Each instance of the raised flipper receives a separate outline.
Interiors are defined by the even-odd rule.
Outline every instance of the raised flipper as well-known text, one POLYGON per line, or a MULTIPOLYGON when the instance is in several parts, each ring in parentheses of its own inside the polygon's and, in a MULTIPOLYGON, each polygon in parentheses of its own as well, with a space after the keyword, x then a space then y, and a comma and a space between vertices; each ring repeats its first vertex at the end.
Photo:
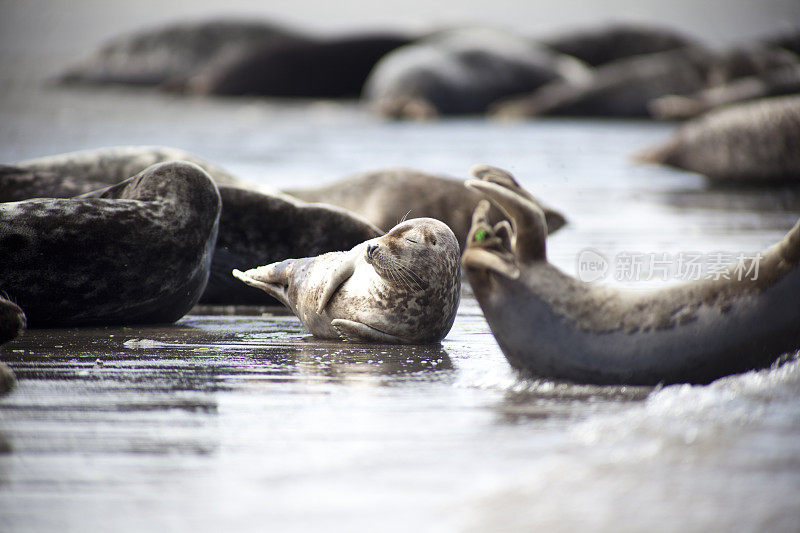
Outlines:
POLYGON ((356 259, 355 253, 360 253, 360 246, 351 251, 351 257, 341 262, 336 268, 332 274, 326 285, 315 312, 319 314, 323 313, 328 303, 338 288, 353 275, 355 269, 356 259))
POLYGON ((344 319, 334 319, 331 323, 343 340, 354 342, 369 342, 397 344, 404 342, 400 338, 380 331, 367 325, 362 323, 344 319))
POLYGON ((504 213, 511 223, 513 230, 512 251, 520 261, 525 262, 536 260, 541 260, 545 258, 545 240, 547 229, 544 213, 536 200, 528 192, 523 190, 505 171, 484 165, 472 167, 470 171, 472 175, 481 179, 471 179, 466 182, 467 188, 483 193, 490 201, 504 213))

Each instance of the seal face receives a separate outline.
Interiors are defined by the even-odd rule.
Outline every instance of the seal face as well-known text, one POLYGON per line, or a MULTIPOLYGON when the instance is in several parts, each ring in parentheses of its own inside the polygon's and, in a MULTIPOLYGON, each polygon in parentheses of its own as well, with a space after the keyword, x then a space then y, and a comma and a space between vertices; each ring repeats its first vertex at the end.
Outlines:
POLYGON ((417 344, 438 342, 449 332, 455 318, 460 295, 459 246, 451 230, 439 220, 423 218, 409 220, 397 225, 386 235, 363 242, 347 252, 333 252, 315 257, 288 260, 242 272, 234 269, 233 275, 248 284, 266 291, 291 309, 312 334, 324 338, 341 338, 345 340, 417 344))
POLYGON ((183 162, 157 164, 116 185, 75 198, 61 199, 40 198, 0 204, 0 276, 0 293, 6 294, 23 308, 32 327, 175 322, 197 302, 207 283, 216 238, 221 203, 218 190, 207 173, 194 164, 183 162))
POLYGON ((783 354, 800 348, 800 221, 779 244, 762 253, 757 279, 737 279, 732 266, 726 279, 690 282, 650 292, 621 290, 580 282, 546 262, 543 213, 507 172, 484 165, 471 170, 476 179, 467 182, 467 186, 485 194, 508 218, 492 227, 486 220, 487 201, 476 208, 466 251, 462 260, 470 283, 494 335, 511 365, 529 375, 587 383, 652 385, 660 383, 693 382, 703 383, 730 374, 767 366, 783 354))

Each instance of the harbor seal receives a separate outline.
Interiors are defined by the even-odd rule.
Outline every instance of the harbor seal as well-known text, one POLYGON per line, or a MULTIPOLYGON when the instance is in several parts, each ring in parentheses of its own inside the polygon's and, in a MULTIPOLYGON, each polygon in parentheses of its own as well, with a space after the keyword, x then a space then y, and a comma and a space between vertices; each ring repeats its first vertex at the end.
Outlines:
POLYGON ((221 201, 217 188, 207 173, 191 162, 169 162, 156 165, 116 185, 75 198, 61 199, 40 198, 0 204, 0 278, 0 293, 6 294, 24 309, 31 327, 168 323, 178 320, 198 301, 207 283, 217 232, 221 201))
POLYGON ((573 56, 593 67, 626 57, 655 53, 681 48, 695 44, 694 40, 670 28, 647 24, 625 23, 619 22, 605 25, 574 29, 540 40, 543 44, 564 54, 573 56))
MULTIPOLYGON (((122 145, 74 151, 15 162, 12 166, 32 172, 28 179, 30 188, 47 187, 47 181, 56 181, 55 186, 59 188, 70 186, 74 192, 70 196, 89 192, 96 189, 98 185, 102 187, 116 184, 134 175, 155 164, 170 161, 187 161, 195 164, 207 172, 218 186, 229 186, 254 189, 259 188, 256 184, 243 180, 215 164, 185 150, 171 147, 138 145, 122 145)), ((25 177, 20 173, 8 187, 22 192, 25 177)), ((0 182, 0 195, 4 194, 5 183, 0 182)), ((4 199, 0 196, 1 201, 14 201, 10 199, 4 199)), ((3 181, 11 181, 10 175, 3 181)))
POLYGON ((248 284, 266 291, 290 308, 313 335, 324 338, 366 342, 420 344, 439 342, 449 332, 454 320, 460 296, 460 272, 458 244, 451 230, 442 222, 428 218, 406 220, 396 226, 384 236, 366 241, 347 252, 334 252, 315 257, 292 259, 242 272, 234 269, 233 275, 248 284))
MULTIPOLYGON (((231 277, 230 272, 233 267, 254 267, 293 257, 313 256, 332 251, 347 250, 364 241, 382 235, 381 231, 358 215, 333 205, 311 204, 280 193, 264 194, 260 186, 255 190, 220 184, 218 188, 222 202, 217 242, 214 250, 209 281, 199 303, 218 305, 277 305, 276 301, 264 292, 240 283, 231 277)), ((31 198, 69 198, 102 188, 111 183, 116 183, 150 166, 151 162, 187 155, 189 159, 212 171, 216 182, 246 184, 216 166, 181 150, 162 147, 113 147, 49 156, 18 163, 25 166, 0 166, 0 202, 27 200, 31 198)))
MULTIPOLYGON (((362 216, 382 230, 388 230, 405 218, 434 218, 444 222, 452 229, 462 250, 470 227, 471 215, 482 195, 465 189, 462 181, 444 176, 431 174, 408 168, 387 168, 361 172, 313 189, 284 189, 285 193, 308 202, 322 202, 339 206, 362 216)), ((561 213, 540 203, 546 217, 548 233, 553 233, 565 225, 566 219, 561 213)), ((492 218, 499 220, 500 212, 492 212, 492 218)))
POLYGON ((463 260, 466 274, 493 333, 510 364, 527 375, 585 383, 648 385, 688 382, 705 383, 726 375, 769 366, 782 354, 800 349, 800 221, 779 244, 762 253, 756 276, 737 276, 733 266, 717 279, 690 282, 651 291, 623 290, 578 281, 550 264, 546 258, 544 219, 540 208, 530 201, 531 194, 519 187, 511 175, 499 169, 483 166, 474 168, 467 186, 482 193, 506 214, 508 219, 493 227, 485 221, 486 203, 478 207, 463 260))
POLYGON ((689 95, 683 96, 669 95, 652 100, 647 104, 651 114, 660 119, 684 119, 696 116, 715 108, 756 99, 800 93, 800 61, 799 64, 771 70, 762 75, 745 77, 689 95))
POLYGON ((378 62, 365 83, 363 96, 378 113, 392 118, 429 118, 439 115, 472 114, 483 113, 492 102, 502 97, 524 92, 529 92, 546 83, 555 80, 579 81, 588 77, 588 68, 578 60, 517 36, 504 32, 477 29, 443 32, 392 51, 378 62))
POLYGON ((209 63, 253 47, 304 39, 301 34, 270 22, 235 20, 208 20, 199 22, 173 23, 127 34, 113 39, 96 52, 81 62, 67 69, 57 77, 61 83, 89 84, 182 85, 187 78, 209 63))
POLYGON ((662 52, 620 59, 595 68, 590 79, 584 83, 573 83, 568 80, 551 82, 528 95, 509 98, 492 106, 490 114, 504 118, 527 117, 544 115, 637 117, 650 117, 649 101, 662 96, 690 94, 744 77, 763 74, 772 70, 798 64, 798 56, 783 49, 761 45, 750 45, 722 50, 715 50, 701 46, 693 46, 662 52))
POLYGON ((345 35, 328 38, 296 39, 277 44, 271 43, 245 50, 233 56, 227 56, 211 63, 188 79, 184 91, 192 94, 233 96, 238 95, 315 98, 354 98, 359 96, 368 75, 374 66, 384 55, 401 46, 411 43, 413 39, 405 35, 392 33, 376 34, 345 35))
POLYGON ((725 184, 766 184, 799 183, 800 177, 800 96, 783 96, 735 105, 714 110, 682 125, 665 143, 643 151, 635 156, 641 162, 662 164, 702 174, 714 183, 725 184))

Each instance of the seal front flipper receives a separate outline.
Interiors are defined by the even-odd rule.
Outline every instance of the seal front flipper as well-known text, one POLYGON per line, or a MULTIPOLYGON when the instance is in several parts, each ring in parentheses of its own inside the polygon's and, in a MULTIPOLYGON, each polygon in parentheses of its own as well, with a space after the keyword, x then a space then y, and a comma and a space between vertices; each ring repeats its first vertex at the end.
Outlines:
POLYGON ((316 311, 319 315, 324 311, 328 303, 333 295, 343 283, 353 275, 355 269, 356 259, 360 253, 360 247, 356 247, 350 254, 351 256, 339 264, 331 275, 326 284, 317 306, 316 311), (357 250, 359 251, 353 254, 357 250))
POLYGON ((331 323, 344 341, 361 342, 370 341, 380 343, 390 343, 394 344, 403 343, 402 339, 387 333, 382 332, 363 323, 344 319, 334 319, 331 323))

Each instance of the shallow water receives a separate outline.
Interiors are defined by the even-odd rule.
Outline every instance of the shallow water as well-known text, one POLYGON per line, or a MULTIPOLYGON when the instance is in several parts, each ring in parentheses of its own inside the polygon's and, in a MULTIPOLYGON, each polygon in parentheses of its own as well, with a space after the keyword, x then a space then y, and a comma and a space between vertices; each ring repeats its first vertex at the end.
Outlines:
MULTIPOLYGON (((2 348, 2 358, 18 373, 19 385, 0 405, 0 531, 274 530, 279 531, 529 531, 537 527, 553 530, 657 531, 796 531, 800 515, 800 362, 793 360, 778 368, 729 377, 707 386, 651 388, 579 386, 518 379, 504 359, 467 286, 453 330, 439 347, 358 346, 312 340, 294 317, 276 310, 247 309, 237 316, 200 309, 172 327, 37 330, 2 348)), ((546 120, 507 124, 466 118, 426 124, 382 122, 352 103, 293 103, 243 99, 187 99, 128 89, 62 89, 8 78, 0 86, 0 162, 72 150, 118 144, 163 144, 188 149, 246 178, 274 187, 312 185, 375 167, 402 165, 464 177, 472 163, 489 163, 508 168, 544 202, 563 211, 570 223, 548 241, 550 260, 573 275, 580 252, 590 247, 611 261, 620 253, 755 252, 779 240, 800 215, 798 190, 709 190, 700 176, 633 164, 629 155, 668 136, 674 125, 631 121, 546 120)), ((611 270, 604 282, 636 288, 659 286, 677 279, 618 279, 611 270)))

